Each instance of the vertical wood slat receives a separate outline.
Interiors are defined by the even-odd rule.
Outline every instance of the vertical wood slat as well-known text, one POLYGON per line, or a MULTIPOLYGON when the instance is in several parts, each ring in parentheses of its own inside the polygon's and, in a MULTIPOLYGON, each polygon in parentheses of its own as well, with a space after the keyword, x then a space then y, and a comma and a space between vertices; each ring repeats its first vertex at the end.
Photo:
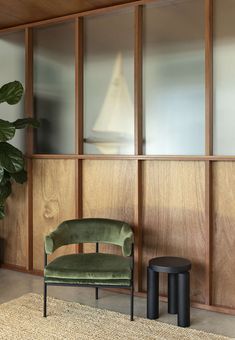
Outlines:
MULTIPOLYGON (((83 168, 82 162, 84 161, 80 160, 76 160, 75 171, 75 189, 76 205, 75 212, 76 214, 76 218, 79 219, 83 217, 83 202, 82 183, 82 166, 83 168)), ((75 245, 75 252, 80 253, 84 252, 83 251, 83 244, 77 244, 79 245, 75 245)))
POLYGON ((135 42, 134 65, 134 90, 135 112, 134 126, 135 138, 135 155, 142 155, 142 139, 143 141, 142 134, 142 111, 143 107, 142 90, 142 42, 143 20, 143 6, 135 6, 135 42))
POLYGON ((213 155, 213 0, 205 0, 205 155, 213 155))
MULTIPOLYGON (((135 155, 141 155, 143 151, 143 144, 142 117, 143 105, 142 82, 142 59, 143 21, 143 6, 135 6, 135 40, 134 63, 134 90, 135 112, 134 124, 135 146, 135 155)), ((135 226, 137 227, 135 241, 135 261, 137 264, 135 272, 135 275, 137 275, 137 291, 140 292, 142 291, 142 162, 137 160, 136 164, 137 168, 136 195, 135 220, 135 226)))
MULTIPOLYGON (((205 0, 205 155, 213 155, 213 0, 205 0)), ((206 231, 207 229, 206 238, 206 243, 207 247, 206 252, 206 259, 205 263, 206 271, 205 296, 205 303, 211 306, 212 300, 212 235, 213 229, 212 199, 213 201, 212 192, 212 161, 205 161, 205 199, 206 231)))
POLYGON ((143 205, 142 178, 142 161, 137 160, 136 163, 137 168, 136 187, 137 187, 136 194, 136 203, 134 221, 135 219, 135 226, 137 226, 137 229, 135 235, 135 263, 137 263, 136 269, 135 271, 135 275, 137 275, 137 290, 135 286, 135 290, 139 292, 143 291, 142 290, 142 243, 143 245, 142 238, 142 217, 143 205))
POLYGON ((83 58, 84 53, 83 42, 83 18, 79 18, 75 20, 75 107, 75 114, 76 144, 76 154, 83 154, 83 58))
POLYGON ((212 254, 213 244, 212 246, 213 221, 212 216, 213 218, 212 205, 212 162, 210 161, 206 161, 205 164, 205 212, 206 234, 206 254, 205 265, 206 271, 205 294, 205 302, 207 305, 211 305, 212 301, 212 254))
MULTIPOLYGON (((83 154, 83 101, 84 103, 83 94, 83 68, 84 58, 83 37, 84 33, 83 26, 83 18, 76 18, 75 21, 75 139, 76 143, 75 150, 76 154, 83 154)), ((76 186, 76 218, 82 218, 83 205, 82 200, 82 160, 77 160, 76 163, 75 186, 76 186)), ((82 252, 83 248, 82 244, 75 246, 75 252, 82 252)))
MULTIPOLYGON (((33 129, 31 128, 26 130, 26 147, 27 163, 28 183, 27 187, 28 201, 28 213, 27 250, 27 269, 32 271, 33 267, 33 202, 33 194, 32 161, 31 157, 30 157, 33 153, 33 129)), ((25 31, 25 112, 26 116, 30 118, 33 117, 33 32, 31 28, 26 28, 25 31)))

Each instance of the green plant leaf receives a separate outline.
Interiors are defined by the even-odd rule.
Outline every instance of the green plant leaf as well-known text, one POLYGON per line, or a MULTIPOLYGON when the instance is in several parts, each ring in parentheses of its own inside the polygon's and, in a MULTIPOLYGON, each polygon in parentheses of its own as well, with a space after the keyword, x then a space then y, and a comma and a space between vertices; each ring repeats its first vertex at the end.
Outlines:
POLYGON ((22 84, 18 81, 12 81, 14 82, 10 82, 4 85, 0 88, 0 103, 5 102, 6 102, 11 105, 17 104, 21 99, 24 91, 22 84))
POLYGON ((10 182, 11 177, 11 174, 5 170, 4 169, 4 173, 0 182, 0 185, 5 185, 9 180, 10 182))
POLYGON ((4 177, 4 168, 2 167, 0 167, 0 184, 1 182, 4 177))
POLYGON ((15 134, 15 131, 16 129, 14 125, 8 121, 0 119, 0 142, 4 142, 13 138, 15 134))
POLYGON ((3 219, 5 217, 4 206, 0 206, 0 219, 3 219))
POLYGON ((24 160, 22 152, 10 144, 6 142, 1 142, 0 145, 0 166, 2 167, 10 173, 14 173, 23 170, 24 164, 24 160))
POLYGON ((0 202, 2 206, 3 204, 6 199, 11 193, 11 182, 8 181, 5 185, 0 185, 0 202))
POLYGON ((11 176, 16 182, 22 184, 27 181, 27 173, 24 169, 20 171, 15 173, 12 173, 11 176))
POLYGON ((25 118, 21 119, 18 119, 14 122, 12 123, 16 129, 22 129, 28 126, 30 126, 34 128, 38 128, 40 126, 40 122, 37 120, 33 118, 25 118))

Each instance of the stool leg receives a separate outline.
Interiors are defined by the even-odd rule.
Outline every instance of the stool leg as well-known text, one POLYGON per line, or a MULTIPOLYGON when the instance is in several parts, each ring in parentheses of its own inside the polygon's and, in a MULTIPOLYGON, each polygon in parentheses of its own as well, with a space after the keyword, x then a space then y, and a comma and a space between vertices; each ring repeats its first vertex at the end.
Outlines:
POLYGON ((173 314, 177 314, 178 310, 178 274, 168 274, 168 313, 173 314))
POLYGON ((157 319, 159 316, 159 273, 154 271, 149 267, 147 269, 147 318, 150 319, 157 319))
POLYGON ((185 327, 191 326, 190 325, 190 276, 189 272, 184 272, 186 273, 179 273, 178 276, 178 326, 185 327))

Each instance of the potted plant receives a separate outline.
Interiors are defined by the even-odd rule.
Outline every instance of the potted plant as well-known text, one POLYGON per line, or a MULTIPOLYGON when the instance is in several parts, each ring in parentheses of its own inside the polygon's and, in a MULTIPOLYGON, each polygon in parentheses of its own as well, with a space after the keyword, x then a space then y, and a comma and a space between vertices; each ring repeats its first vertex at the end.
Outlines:
MULTIPOLYGON (((39 123, 36 119, 30 118, 25 118, 21 119, 17 119, 16 121, 12 122, 5 120, 0 119, 0 219, 3 219, 5 215, 4 212, 4 208, 7 197, 11 194, 11 190, 12 182, 14 181, 21 184, 27 181, 27 173, 24 167, 25 164, 24 157, 21 151, 9 143, 9 142, 15 135, 17 129, 22 129, 28 126, 35 128, 39 127, 39 123)), ((8 83, 4 85, 0 88, 0 103, 6 102, 10 105, 16 104, 21 100, 24 90, 22 84, 18 81, 14 81, 8 83)))

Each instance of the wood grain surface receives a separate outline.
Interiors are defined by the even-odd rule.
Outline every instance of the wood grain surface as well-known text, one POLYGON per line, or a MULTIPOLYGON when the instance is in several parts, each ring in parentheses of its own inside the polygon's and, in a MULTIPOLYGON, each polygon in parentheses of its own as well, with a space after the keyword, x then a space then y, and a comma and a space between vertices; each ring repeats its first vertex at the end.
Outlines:
POLYGON ((6 215, 4 219, 0 223, 0 245, 1 263, 13 264, 19 266, 26 267, 27 263, 27 244, 28 222, 28 218, 27 191, 27 184, 22 185, 14 183, 12 186, 12 193, 7 200, 6 207, 6 215))
MULTIPOLYGON (((76 202, 75 197, 75 160, 34 160, 33 163, 33 264, 35 270, 40 270, 43 268, 44 248, 44 237, 58 226, 62 221, 75 218, 75 206, 76 202)), ((71 245, 69 246, 61 247, 51 256, 49 256, 49 261, 59 255, 70 253, 75 251, 75 247, 71 245)))
POLYGON ((5 28, 34 22, 68 15, 76 13, 88 11, 120 4, 124 3, 133 2, 134 0, 76 0, 65 1, 63 0, 50 0, 52 1, 44 0, 22 0, 24 1, 12 0, 7 2, 3 0, 0 0, 0 5, 1 9, 0 16, 0 28, 5 28))
MULTIPOLYGON (((191 297, 193 301, 204 302, 205 298, 205 274, 206 270, 205 265, 205 212, 204 208, 205 192, 205 171, 203 162, 195 162, 145 161, 143 171, 143 205, 144 207, 143 214, 143 287, 146 291, 146 269, 150 258, 158 256, 178 256, 187 258, 192 261, 191 282, 191 297)), ((164 273, 161 277, 161 294, 166 295, 166 279, 162 280, 164 273)))
MULTIPOLYGON (((136 182, 136 163, 133 161, 96 161, 98 160, 92 161, 88 160, 83 162, 83 217, 101 217, 122 220, 134 225, 134 213, 136 202, 136 190, 135 186, 136 182)), ((120 247, 105 245, 100 248, 101 251, 120 253, 120 247)), ((83 251, 87 252, 94 251, 94 245, 86 244, 83 251)))
POLYGON ((212 301, 214 304, 226 306, 235 308, 235 162, 218 162, 213 164, 213 219, 214 223, 213 228, 213 277, 212 284, 213 290, 212 301))

